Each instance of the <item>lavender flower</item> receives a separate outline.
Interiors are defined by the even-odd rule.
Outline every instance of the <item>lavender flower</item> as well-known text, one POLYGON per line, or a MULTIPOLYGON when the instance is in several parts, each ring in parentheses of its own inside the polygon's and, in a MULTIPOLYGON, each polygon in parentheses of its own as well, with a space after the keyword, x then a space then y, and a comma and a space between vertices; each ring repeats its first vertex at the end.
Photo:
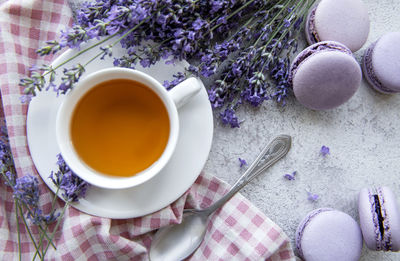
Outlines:
MULTIPOLYGON (((107 39, 117 35, 122 36, 110 46, 99 46, 101 51, 97 57, 103 58, 112 54, 112 47, 119 42, 127 51, 125 55, 114 59, 114 65, 134 69, 138 63, 143 67, 150 67, 162 59, 168 64, 184 59, 199 62, 191 65, 173 80, 165 83, 166 88, 170 89, 185 78, 193 75, 207 77, 215 77, 208 91, 210 101, 214 109, 220 110, 220 117, 223 123, 228 124, 232 127, 239 127, 239 121, 235 112, 242 105, 247 103, 254 107, 261 106, 266 100, 274 100, 278 103, 284 105, 291 92, 289 79, 290 55, 297 50, 297 36, 308 7, 314 1, 300 0, 293 5, 293 1, 235 0, 190 1, 150 0, 115 0, 111 1, 97 0, 83 4, 81 9, 76 12, 77 23, 63 32, 59 41, 49 41, 46 46, 38 50, 39 55, 53 54, 65 47, 79 48, 89 39, 103 37, 107 39)), ((51 86, 58 93, 65 94, 71 89, 84 71, 86 64, 65 69, 60 87, 51 86)), ((20 85, 25 87, 25 95, 35 95, 35 91, 41 91, 45 85, 43 76, 49 74, 50 70, 43 70, 22 80, 20 85)), ((104 43, 99 39, 95 46, 104 43)), ((22 100, 28 100, 31 96, 25 96, 22 100)), ((93 62, 94 58, 86 63, 93 62)))
POLYGON ((240 164, 240 168, 241 168, 246 165, 247 165, 247 163, 244 159, 238 158, 240 164))
POLYGON ((180 83, 186 79, 186 75, 184 73, 180 72, 177 72, 179 73, 173 75, 174 79, 170 81, 167 81, 167 80, 163 82, 163 86, 168 90, 172 88, 180 83))
POLYGON ((57 163, 59 170, 55 173, 52 172, 50 176, 51 179, 55 185, 64 191, 62 195, 67 202, 77 202, 81 198, 85 196, 89 184, 81 179, 74 173, 70 169, 65 162, 60 153, 57 156, 57 163))
POLYGON ((61 31, 61 42, 53 45, 47 46, 47 48, 49 47, 53 47, 52 53, 53 52, 55 52, 54 48, 55 46, 58 50, 59 49, 66 47, 75 48, 79 47, 82 42, 86 42, 87 41, 91 38, 87 33, 87 32, 86 28, 81 26, 82 25, 75 24, 73 27, 65 31, 61 31))
POLYGON ((29 210, 27 213, 27 218, 31 220, 34 224, 38 225, 44 221, 48 222, 54 221, 52 217, 42 215, 42 211, 39 207, 39 193, 38 180, 35 176, 27 175, 16 179, 15 185, 13 187, 13 193, 14 197, 27 206, 29 210))
POLYGON ((229 108, 224 111, 220 113, 220 116, 223 124, 229 124, 232 128, 239 127, 239 122, 234 110, 230 108, 229 108))
POLYGON ((78 64, 69 69, 64 69, 64 74, 61 79, 62 80, 61 84, 57 87, 54 87, 54 89, 57 93, 58 94, 65 94, 72 89, 75 83, 79 80, 83 73, 84 73, 85 69, 81 64, 78 64))
POLYGON ((45 46, 37 50, 36 53, 37 53, 41 56, 49 55, 50 54, 54 54, 58 52, 62 48, 61 44, 58 41, 54 40, 50 40, 52 41, 47 41, 47 46, 45 46))
POLYGON ((30 73, 30 77, 28 77, 21 79, 19 85, 25 87, 24 91, 24 95, 20 97, 21 103, 28 103, 32 98, 32 97, 36 95, 36 91, 40 91, 44 89, 48 90, 51 87, 55 87, 54 83, 56 76, 56 72, 52 66, 44 65, 40 67, 36 66, 33 66, 29 69, 30 73), (49 75, 47 87, 46 84, 45 75, 49 75))
MULTIPOLYGON (((15 215, 22 219, 26 229, 36 249, 36 252, 33 258, 34 260, 37 254, 38 254, 42 260, 48 248, 51 244, 55 249, 55 245, 51 242, 60 223, 59 219, 50 238, 47 234, 48 225, 58 219, 61 213, 56 213, 53 203, 50 213, 45 215, 39 207, 39 199, 40 195, 38 178, 31 175, 27 175, 17 178, 8 138, 7 129, 4 124, 0 129, 0 173, 4 180, 6 185, 12 188, 16 212, 21 211, 21 215, 15 215), (26 221, 26 218, 36 225, 40 233, 40 238, 38 243, 32 235, 31 230, 26 221), (45 234, 47 239, 47 246, 43 245, 45 234), (41 224, 45 224, 44 228, 41 224), (38 252, 40 248, 42 251, 38 252)), ((61 181, 62 186, 67 192, 65 193, 70 201, 76 201, 78 197, 83 196, 87 187, 83 184, 78 184, 80 188, 73 188, 73 185, 78 183, 74 180, 71 181, 71 178, 66 178, 61 181)), ((64 171, 68 170, 63 160, 59 158, 58 163, 60 166, 60 170, 64 171)), ((18 247, 19 254, 21 252, 21 245, 19 242, 18 247)), ((18 228, 18 233, 21 233, 18 228)), ((20 237, 18 234, 18 241, 20 237)), ((63 214, 66 208, 62 212, 63 214)))
POLYGON ((24 202, 28 205, 33 206, 38 206, 39 194, 38 182, 37 178, 30 175, 27 175, 16 179, 16 183, 14 186, 14 196, 24 202))
POLYGON ((325 146, 322 146, 320 150, 321 155, 324 157, 325 157, 330 154, 330 150, 329 147, 325 146))
POLYGON ((16 182, 16 177, 17 179, 15 172, 11 149, 9 143, 8 135, 7 133, 7 129, 4 124, 0 130, 1 133, 0 138, 0 172, 3 177, 5 185, 12 187, 15 186, 16 182))
POLYGON ((293 171, 295 172, 292 172, 292 174, 285 174, 284 177, 285 179, 290 180, 295 180, 295 176, 297 175, 297 171, 293 171))
POLYGON ((308 196, 307 199, 312 202, 316 202, 319 198, 319 195, 311 193, 312 192, 307 192, 308 196))
POLYGON ((8 142, 8 138, 1 137, 0 142, 0 159, 3 164, 4 164, 8 161, 8 157, 11 156, 11 149, 8 142))
POLYGON ((112 50, 113 46, 112 45, 108 45, 104 47, 100 47, 101 52, 102 50, 102 55, 100 59, 102 60, 107 56, 111 57, 112 55, 112 50))
POLYGON ((26 104, 27 104, 31 101, 34 96, 31 94, 25 94, 27 95, 22 95, 20 98, 21 103, 26 104))
POLYGON ((10 171, 6 171, 4 174, 6 177, 5 185, 12 187, 15 186, 16 182, 16 177, 15 173, 10 171))

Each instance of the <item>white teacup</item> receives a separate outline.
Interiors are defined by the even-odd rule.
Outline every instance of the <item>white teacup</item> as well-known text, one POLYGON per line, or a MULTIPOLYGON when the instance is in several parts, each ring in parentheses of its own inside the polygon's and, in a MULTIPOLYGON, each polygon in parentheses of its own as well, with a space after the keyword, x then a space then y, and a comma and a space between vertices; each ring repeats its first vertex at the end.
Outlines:
POLYGON ((178 108, 187 102, 200 90, 202 85, 198 79, 194 78, 190 78, 176 86, 169 92, 156 80, 147 74, 133 69, 117 68, 110 68, 98 71, 89 75, 81 80, 77 85, 73 91, 66 95, 65 99, 59 109, 56 122, 56 134, 58 146, 65 161, 72 171, 84 180, 96 186, 111 189, 119 189, 132 187, 143 183, 157 175, 165 166, 169 161, 174 152, 178 140, 179 130, 178 108), (143 84, 156 93, 164 105, 168 115, 169 121, 169 134, 165 148, 160 157, 144 170, 126 177, 121 177, 99 172, 85 163, 78 154, 74 147, 71 135, 71 124, 75 108, 86 94, 95 87, 102 83, 116 79, 126 79, 135 81, 143 84))

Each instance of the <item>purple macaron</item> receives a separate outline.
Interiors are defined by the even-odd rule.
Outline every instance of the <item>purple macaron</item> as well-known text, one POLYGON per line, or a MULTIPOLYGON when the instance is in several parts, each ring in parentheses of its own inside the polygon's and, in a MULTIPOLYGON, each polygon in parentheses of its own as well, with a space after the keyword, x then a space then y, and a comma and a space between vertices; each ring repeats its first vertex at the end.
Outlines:
POLYGON ((372 87, 379 92, 388 94, 400 92, 400 32, 392 32, 384 35, 375 42, 365 51, 362 65, 364 74, 365 77, 372 87))
POLYGON ((310 9, 305 26, 306 37, 309 44, 313 44, 317 42, 331 40, 339 42, 347 46, 350 50, 354 52, 360 49, 367 40, 370 28, 370 23, 367 9, 361 0, 322 0, 316 4, 310 9))
POLYGON ((365 188, 360 191, 359 198, 359 212, 360 224, 364 240, 368 248, 372 250, 395 251, 400 251, 400 209, 397 203, 396 198, 392 191, 387 187, 370 188, 365 188))
POLYGON ((358 261, 361 255, 362 245, 362 236, 360 228, 357 222, 349 215, 340 211, 330 208, 320 208, 309 213, 303 220, 298 227, 296 233, 296 247, 299 254, 305 261, 358 261))
POLYGON ((346 102, 355 94, 361 83, 362 75, 360 66, 348 48, 340 43, 332 41, 319 42, 308 47, 298 54, 291 66, 291 70, 289 80, 292 84, 294 95, 299 102, 310 109, 319 110, 325 110, 334 108, 346 102))

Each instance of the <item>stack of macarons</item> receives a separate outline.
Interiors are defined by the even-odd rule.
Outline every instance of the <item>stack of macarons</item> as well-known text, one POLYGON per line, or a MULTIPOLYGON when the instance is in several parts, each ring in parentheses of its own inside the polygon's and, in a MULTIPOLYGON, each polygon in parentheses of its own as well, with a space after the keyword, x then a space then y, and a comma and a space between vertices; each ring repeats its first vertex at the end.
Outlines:
POLYGON ((367 40, 370 26, 367 9, 364 5, 361 0, 323 0, 316 3, 310 10, 305 23, 305 28, 306 38, 310 46, 301 52, 293 61, 289 79, 292 85, 294 94, 298 101, 305 106, 311 109, 318 110, 325 110, 337 107, 349 100, 355 93, 361 84, 362 74, 361 68, 352 53, 360 49, 367 40))
POLYGON ((368 37, 370 26, 367 9, 361 0, 320 0, 310 10, 305 23, 305 32, 307 41, 311 46, 299 53, 292 63, 289 80, 292 85, 294 94, 298 101, 305 106, 314 110, 325 110, 337 107, 349 100, 356 92, 360 85, 363 71, 366 78, 373 88, 383 93, 393 93, 400 92, 400 32, 387 34, 383 36, 369 47, 365 53, 362 66, 362 70, 352 53, 358 51, 365 43, 368 37))
POLYGON ((345 45, 353 52, 355 52, 363 46, 367 40, 369 33, 370 25, 368 13, 367 9, 361 0, 323 0, 316 3, 310 10, 305 23, 305 28, 306 38, 309 44, 313 44, 322 41, 336 41, 345 45))
POLYGON ((358 209, 359 213, 360 225, 349 215, 341 211, 330 208, 321 208, 311 211, 300 223, 296 232, 296 248, 299 255, 306 261, 358 261, 361 255, 363 240, 368 248, 372 250, 395 251, 400 251, 400 209, 395 196, 391 190, 387 187, 380 187, 372 189, 364 188, 359 194, 358 209))

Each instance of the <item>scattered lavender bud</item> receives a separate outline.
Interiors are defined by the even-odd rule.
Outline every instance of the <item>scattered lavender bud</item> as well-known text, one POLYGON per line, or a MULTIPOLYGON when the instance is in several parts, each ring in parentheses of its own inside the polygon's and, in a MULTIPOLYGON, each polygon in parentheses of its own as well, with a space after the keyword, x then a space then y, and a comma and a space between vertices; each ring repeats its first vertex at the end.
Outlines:
POLYGON ((308 196, 308 200, 312 202, 316 202, 319 198, 319 195, 311 193, 312 192, 307 192, 308 196))
POLYGON ((290 180, 295 180, 295 176, 297 175, 297 171, 293 171, 295 172, 292 172, 292 174, 285 174, 284 177, 285 179, 290 180))
POLYGON ((32 94, 25 94, 27 95, 22 95, 20 98, 21 103, 26 104, 30 104, 28 103, 32 100, 33 96, 32 94))
POLYGON ((329 147, 325 146, 322 146, 320 152, 323 157, 325 157, 330 154, 330 150, 329 147))
POLYGON ((5 171, 5 176, 6 174, 7 180, 3 183, 5 183, 5 185, 12 187, 15 185, 16 181, 16 176, 14 172, 8 171, 6 173, 5 171))
POLYGON ((247 163, 244 159, 238 158, 240 164, 240 168, 241 168, 246 165, 247 165, 247 163))

